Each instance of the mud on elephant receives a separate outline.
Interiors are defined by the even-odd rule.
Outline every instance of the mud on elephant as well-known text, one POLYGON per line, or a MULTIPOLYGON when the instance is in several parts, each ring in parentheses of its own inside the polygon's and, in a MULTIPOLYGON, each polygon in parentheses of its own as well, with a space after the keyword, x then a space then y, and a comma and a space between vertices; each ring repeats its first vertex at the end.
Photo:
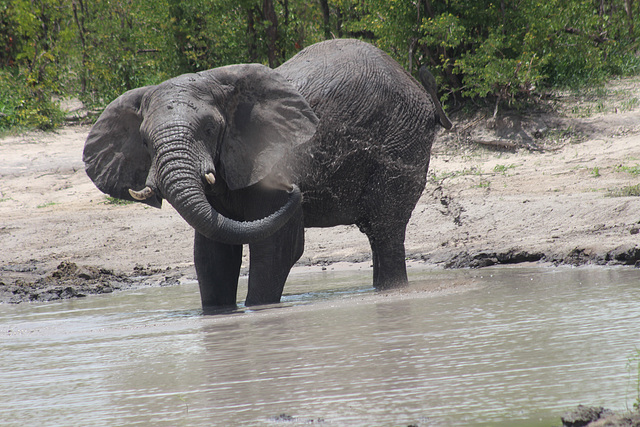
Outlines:
POLYGON ((406 226, 425 185, 431 147, 438 126, 452 127, 435 96, 434 80, 426 70, 421 70, 422 86, 383 51, 357 40, 331 40, 308 47, 275 70, 256 64, 234 65, 176 77, 157 85, 130 90, 111 103, 93 126, 85 144, 84 159, 88 175, 100 190, 118 198, 140 201, 159 208, 165 198, 195 230, 194 257, 203 308, 235 305, 243 244, 250 246, 249 284, 245 305, 279 302, 290 269, 303 253, 304 228, 356 224, 370 241, 373 259, 373 285, 380 289, 407 284, 404 243, 406 226))

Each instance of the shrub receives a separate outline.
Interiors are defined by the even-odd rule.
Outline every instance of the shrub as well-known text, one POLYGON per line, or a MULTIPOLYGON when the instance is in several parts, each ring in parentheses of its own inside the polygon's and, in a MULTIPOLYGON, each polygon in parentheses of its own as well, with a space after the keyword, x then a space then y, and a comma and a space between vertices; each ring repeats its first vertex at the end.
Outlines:
POLYGON ((0 70, 0 130, 5 130, 13 128, 38 128, 44 130, 52 129, 62 122, 63 114, 57 103, 52 100, 52 93, 44 89, 30 86, 24 76, 15 70, 6 70, 0 70))
POLYGON ((596 85, 613 75, 628 75, 640 72, 640 57, 636 56, 640 31, 634 20, 639 3, 626 0, 599 2, 588 0, 522 0, 516 1, 474 0, 450 0, 446 2, 393 0, 321 0, 314 2, 299 0, 92 0, 0 0, 0 128, 15 126, 54 127, 60 122, 60 111, 53 99, 65 96, 77 96, 89 107, 102 107, 126 90, 159 82, 175 75, 234 63, 255 62, 276 66, 307 45, 330 37, 353 37, 367 40, 382 48, 414 74, 421 65, 427 65, 435 74, 440 87, 442 100, 450 103, 486 99, 498 104, 525 99, 547 87, 596 85))

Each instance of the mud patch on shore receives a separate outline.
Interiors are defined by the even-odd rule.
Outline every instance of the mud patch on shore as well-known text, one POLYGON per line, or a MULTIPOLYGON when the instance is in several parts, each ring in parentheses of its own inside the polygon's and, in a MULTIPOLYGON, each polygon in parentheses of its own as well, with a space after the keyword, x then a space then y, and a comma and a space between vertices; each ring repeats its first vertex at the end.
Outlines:
POLYGON ((559 253, 536 251, 530 251, 513 248, 499 252, 480 250, 476 251, 464 250, 457 252, 449 251, 444 254, 433 254, 417 256, 416 258, 424 262, 441 265, 447 269, 470 268, 480 268, 501 265, 507 265, 536 262, 549 263, 555 265, 569 265, 573 266, 592 265, 604 266, 623 265, 640 268, 640 247, 633 245, 622 245, 612 250, 602 253, 587 248, 577 247, 566 253, 559 253))
POLYGON ((179 283, 181 274, 173 272, 169 269, 165 270, 151 269, 140 266, 136 266, 131 274, 118 273, 108 269, 89 266, 80 266, 71 262, 61 262, 55 270, 33 281, 19 279, 10 284, 0 282, 0 303, 43 302, 82 297, 93 294, 100 294, 147 285, 171 285, 179 283))
POLYGON ((561 417, 563 427, 605 426, 612 427, 635 427, 640 426, 640 412, 624 414, 617 414, 610 410, 602 407, 596 407, 579 405, 578 407, 561 417))

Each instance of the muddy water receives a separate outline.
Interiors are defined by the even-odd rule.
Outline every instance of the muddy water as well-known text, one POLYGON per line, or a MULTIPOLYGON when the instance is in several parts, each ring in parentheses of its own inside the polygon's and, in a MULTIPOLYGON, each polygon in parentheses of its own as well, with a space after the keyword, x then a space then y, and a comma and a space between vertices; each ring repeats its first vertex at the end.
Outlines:
POLYGON ((623 409, 633 403, 636 377, 628 372, 628 359, 640 345, 640 269, 497 268, 480 270, 440 271, 413 269, 410 290, 380 295, 367 286, 370 277, 361 272, 328 272, 294 276, 282 305, 211 316, 201 315, 196 284, 138 290, 57 303, 0 305, 0 419, 3 425, 204 425, 291 425, 322 421, 327 425, 558 425, 561 413, 581 403, 623 409))

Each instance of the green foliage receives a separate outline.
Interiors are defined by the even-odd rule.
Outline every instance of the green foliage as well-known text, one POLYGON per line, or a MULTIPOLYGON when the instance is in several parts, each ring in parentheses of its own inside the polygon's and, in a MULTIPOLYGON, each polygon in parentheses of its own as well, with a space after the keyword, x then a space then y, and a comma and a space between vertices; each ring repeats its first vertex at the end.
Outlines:
POLYGON ((80 98, 87 106, 103 106, 124 92, 137 87, 158 83, 172 76, 177 59, 167 33, 170 29, 170 25, 166 18, 168 13, 168 5, 166 1, 147 2, 120 0, 96 0, 91 2, 86 1, 73 1, 73 30, 80 41, 79 50, 76 54, 79 77, 76 81, 76 91, 80 94, 80 98))
POLYGON ((580 87, 597 85, 613 75, 630 75, 640 73, 640 57, 636 55, 640 29, 633 21, 640 12, 640 2, 617 0, 594 2, 590 0, 450 0, 443 2, 428 0, 320 0, 313 2, 297 0, 159 0, 151 2, 140 0, 0 0, 0 130, 17 126, 51 128, 61 123, 62 114, 55 100, 68 96, 78 97, 90 108, 100 108, 125 91, 136 87, 158 83, 174 75, 235 63, 254 62, 277 66, 307 45, 332 37, 350 37, 368 40, 386 51, 413 74, 422 65, 427 65, 436 76, 445 105, 463 102, 464 98, 493 100, 496 104, 524 99, 546 87, 561 86, 580 87))
POLYGON ((57 205, 59 203, 53 202, 47 202, 42 204, 41 204, 36 207, 39 209, 45 208, 57 205))
POLYGON ((62 113, 57 105, 52 99, 51 92, 42 89, 42 85, 35 86, 24 84, 24 74, 17 72, 15 76, 10 70, 0 70, 0 130, 15 128, 36 128, 47 130, 56 127, 62 120, 62 113))
POLYGON ((608 197, 636 197, 640 196, 640 184, 632 186, 628 186, 618 189, 609 190, 607 194, 608 197))
POLYGON ((634 25, 633 16, 626 13, 622 0, 607 2, 607 8, 600 10, 598 2, 579 0, 523 0, 519 1, 455 0, 444 2, 422 1, 417 2, 375 0, 361 6, 360 21, 350 27, 373 33, 375 42, 389 52, 413 73, 420 64, 427 64, 437 75, 445 100, 451 97, 483 98, 487 97, 510 102, 519 97, 526 97, 545 86, 577 86, 598 84, 613 74, 632 74, 640 70, 640 61, 636 55, 638 30, 634 25))
POLYGON ((109 196, 108 195, 102 203, 101 201, 101 204, 110 205, 122 206, 127 205, 134 204, 137 202, 126 200, 120 199, 109 196))
POLYGON ((508 170, 516 168, 516 165, 513 164, 509 165, 505 165, 497 164, 494 168, 494 172, 504 174, 505 176, 508 171, 508 170))
POLYGON ((634 175, 640 175, 640 165, 636 164, 635 166, 631 166, 619 165, 614 168, 615 172, 625 172, 634 175))
POLYGON ((0 13, 4 35, 0 37, 8 44, 2 55, 3 68, 0 72, 0 129, 19 126, 49 129, 56 126, 61 121, 61 112, 52 98, 62 92, 63 81, 59 78, 65 66, 64 51, 63 45, 70 40, 65 17, 58 0, 42 0, 36 3, 25 0, 1 1, 0 6, 0 13))
POLYGON ((271 47, 267 36, 268 30, 274 26, 265 12, 265 1, 249 0, 195 0, 189 1, 169 0, 170 31, 173 37, 179 58, 178 67, 181 72, 197 71, 230 64, 252 62, 270 64, 270 56, 276 59, 271 65, 276 66, 283 62, 305 46, 322 40, 318 8, 301 1, 290 1, 272 2, 275 16, 271 17, 277 22, 277 39, 271 47))
POLYGON ((439 175, 432 175, 431 178, 434 183, 439 185, 443 183, 447 179, 451 179, 456 178, 462 176, 479 175, 483 172, 474 166, 470 168, 466 168, 462 170, 458 171, 445 172, 439 175))

